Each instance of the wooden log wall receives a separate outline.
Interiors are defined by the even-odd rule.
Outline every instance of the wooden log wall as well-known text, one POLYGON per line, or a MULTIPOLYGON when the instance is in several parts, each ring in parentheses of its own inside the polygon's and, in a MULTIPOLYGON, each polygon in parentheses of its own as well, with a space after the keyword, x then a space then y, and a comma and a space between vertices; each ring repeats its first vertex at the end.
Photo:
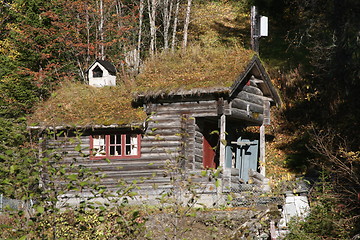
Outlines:
MULTIPOLYGON (((46 141, 47 148, 57 149, 57 152, 63 154, 63 163, 82 165, 98 172, 99 175, 105 174, 101 183, 109 188, 115 188, 119 180, 123 179, 130 182, 134 180, 141 180, 137 185, 143 188, 150 188, 155 185, 159 188, 167 188, 170 184, 170 177, 166 172, 172 163, 182 163, 183 167, 189 170, 201 169, 202 165, 202 136, 200 132, 196 130, 195 117, 211 116, 216 117, 218 113, 218 105, 216 100, 211 101, 186 102, 174 103, 152 104, 148 106, 148 111, 151 109, 152 114, 147 122, 147 126, 141 140, 141 157, 134 159, 124 159, 94 160, 89 158, 90 148, 90 138, 89 134, 85 134, 80 137, 78 142, 75 137, 66 137, 48 138, 46 141), (74 149, 80 144, 84 156, 74 149)), ((107 134, 104 130, 103 134, 107 134)))
POLYGON ((250 122, 254 124, 261 125, 264 119, 264 101, 265 97, 264 97, 262 92, 258 86, 256 82, 262 81, 260 80, 252 78, 249 85, 245 85, 242 90, 231 102, 231 117, 238 119, 244 120, 250 122))

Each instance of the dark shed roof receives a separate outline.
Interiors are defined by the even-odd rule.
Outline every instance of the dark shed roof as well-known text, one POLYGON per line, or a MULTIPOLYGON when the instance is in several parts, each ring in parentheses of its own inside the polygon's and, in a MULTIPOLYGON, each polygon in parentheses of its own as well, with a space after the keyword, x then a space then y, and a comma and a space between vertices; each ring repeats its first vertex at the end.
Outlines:
POLYGON ((87 70, 86 72, 88 72, 91 67, 95 64, 98 63, 102 65, 107 70, 107 72, 108 70, 111 75, 116 75, 116 69, 114 65, 108 61, 104 60, 100 60, 98 59, 94 61, 87 70))

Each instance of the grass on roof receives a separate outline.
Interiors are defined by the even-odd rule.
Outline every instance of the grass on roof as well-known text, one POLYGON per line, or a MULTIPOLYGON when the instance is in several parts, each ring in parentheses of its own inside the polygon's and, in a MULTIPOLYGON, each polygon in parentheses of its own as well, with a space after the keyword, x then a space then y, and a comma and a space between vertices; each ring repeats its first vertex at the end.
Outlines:
MULTIPOLYGON (((52 95, 47 101, 39 104, 35 112, 27 122, 32 125, 49 126, 85 126, 118 124, 119 125, 127 125, 133 123, 141 123, 146 119, 146 115, 142 108, 132 108, 131 103, 134 96, 134 92, 150 94, 153 93, 159 94, 159 92, 166 93, 187 90, 201 89, 226 88, 231 86, 239 75, 245 70, 245 68, 254 54, 253 52, 239 47, 235 48, 216 47, 202 47, 196 46, 190 47, 184 54, 180 51, 173 53, 166 53, 160 54, 155 58, 145 61, 144 67, 141 74, 136 78, 134 87, 123 84, 115 87, 109 87, 97 88, 87 85, 79 83, 63 83, 61 87, 56 91, 52 95)), ((118 78, 118 83, 121 82, 118 78)))
POLYGON ((140 108, 134 109, 131 105, 132 96, 128 89, 121 87, 109 87, 97 88, 87 85, 79 83, 64 83, 62 87, 55 91, 49 99, 39 105, 29 121, 30 125, 53 126, 66 126, 107 125, 115 124, 122 125, 126 125, 132 123, 140 123, 144 121, 146 117, 145 112, 140 108))
POLYGON ((145 61, 141 74, 137 77, 136 82, 139 93, 148 93, 161 91, 165 93, 180 90, 190 90, 196 88, 205 88, 230 87, 236 79, 243 71, 253 56, 255 52, 239 47, 230 48, 220 47, 205 47, 193 46, 188 48, 185 53, 178 51, 174 53, 162 53, 152 59, 145 61))

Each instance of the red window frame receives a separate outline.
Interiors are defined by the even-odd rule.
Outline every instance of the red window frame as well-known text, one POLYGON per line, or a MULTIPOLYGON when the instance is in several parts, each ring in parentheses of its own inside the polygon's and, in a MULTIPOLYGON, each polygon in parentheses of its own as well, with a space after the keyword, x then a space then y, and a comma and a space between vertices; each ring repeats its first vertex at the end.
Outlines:
POLYGON ((95 134, 90 136, 90 159, 124 159, 139 158, 141 154, 141 134, 95 134), (104 146, 104 154, 100 155, 96 155, 94 151, 94 140, 97 138, 94 136, 104 136, 102 146, 104 146), (137 146, 136 154, 126 154, 129 149, 131 152, 131 146, 137 146), (129 137, 133 135, 136 135, 137 139, 135 144, 131 141, 129 137))

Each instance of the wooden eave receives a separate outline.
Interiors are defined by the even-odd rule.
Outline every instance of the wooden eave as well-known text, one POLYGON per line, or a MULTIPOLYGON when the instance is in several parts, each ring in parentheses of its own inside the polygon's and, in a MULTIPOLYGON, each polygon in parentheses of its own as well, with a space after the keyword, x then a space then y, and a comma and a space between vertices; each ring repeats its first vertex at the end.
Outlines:
POLYGON ((134 99, 132 103, 133 107, 138 107, 147 102, 158 103, 169 103, 173 102, 194 101, 201 101, 212 100, 217 99, 221 97, 228 98, 230 90, 230 88, 224 87, 219 87, 217 88, 197 88, 190 90, 181 90, 165 93, 161 91, 148 94, 137 94, 134 99))
POLYGON ((48 126, 40 126, 42 125, 36 126, 27 126, 28 131, 39 131, 40 133, 45 131, 48 130, 54 131, 71 130, 109 130, 119 129, 128 130, 138 129, 141 131, 143 131, 145 127, 144 122, 140 122, 142 123, 121 124, 101 125, 96 124, 94 125, 80 125, 72 126, 68 125, 48 126))
POLYGON ((258 56, 256 54, 249 63, 244 72, 239 75, 239 76, 231 87, 230 94, 230 98, 235 97, 243 88, 246 84, 251 78, 253 75, 256 79, 263 80, 257 82, 257 84, 263 93, 266 98, 271 101, 273 105, 280 106, 282 105, 281 99, 277 91, 271 82, 270 78, 265 69, 258 56))

